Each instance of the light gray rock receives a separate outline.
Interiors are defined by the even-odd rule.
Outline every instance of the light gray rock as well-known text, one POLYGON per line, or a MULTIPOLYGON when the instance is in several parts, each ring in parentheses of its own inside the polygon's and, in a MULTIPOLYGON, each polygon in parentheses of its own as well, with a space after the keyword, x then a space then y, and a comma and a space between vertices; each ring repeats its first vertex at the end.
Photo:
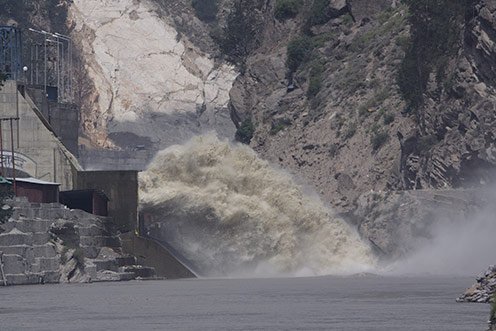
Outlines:
POLYGON ((476 283, 474 284, 468 289, 458 298, 457 297, 457 302, 470 302, 485 303, 494 302, 496 291, 496 266, 492 265, 485 271, 480 274, 476 279, 476 283))

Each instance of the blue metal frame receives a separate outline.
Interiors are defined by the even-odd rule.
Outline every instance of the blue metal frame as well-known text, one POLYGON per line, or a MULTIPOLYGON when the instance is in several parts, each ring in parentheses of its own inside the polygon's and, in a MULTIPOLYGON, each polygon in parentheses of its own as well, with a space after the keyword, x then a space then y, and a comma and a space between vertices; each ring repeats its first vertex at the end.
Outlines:
POLYGON ((8 79, 16 80, 20 80, 22 76, 22 39, 21 30, 13 26, 0 26, 0 71, 7 75, 8 79))

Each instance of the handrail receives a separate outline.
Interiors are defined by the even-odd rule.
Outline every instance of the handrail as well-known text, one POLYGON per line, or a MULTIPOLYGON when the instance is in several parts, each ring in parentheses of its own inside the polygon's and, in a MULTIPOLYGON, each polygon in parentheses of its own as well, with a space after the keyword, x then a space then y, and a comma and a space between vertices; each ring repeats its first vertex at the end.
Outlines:
POLYGON ((157 244, 165 250, 177 261, 190 272, 196 277, 199 278, 200 276, 193 270, 189 264, 189 261, 185 258, 172 247, 166 243, 147 235, 141 234, 136 233, 136 237, 144 239, 149 240, 156 243, 157 244))

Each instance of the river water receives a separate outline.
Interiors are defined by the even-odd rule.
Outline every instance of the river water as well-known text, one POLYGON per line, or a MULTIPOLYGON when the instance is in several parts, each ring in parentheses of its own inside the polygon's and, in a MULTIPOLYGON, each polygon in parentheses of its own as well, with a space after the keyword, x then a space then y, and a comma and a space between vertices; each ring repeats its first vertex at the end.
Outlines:
POLYGON ((474 281, 469 278, 420 277, 337 277, 258 279, 211 279, 168 281, 136 281, 115 283, 27 286, 0 288, 0 330, 235 330, 416 330, 420 331, 461 330, 466 331, 485 330, 489 311, 489 305, 456 303, 455 298, 474 281))

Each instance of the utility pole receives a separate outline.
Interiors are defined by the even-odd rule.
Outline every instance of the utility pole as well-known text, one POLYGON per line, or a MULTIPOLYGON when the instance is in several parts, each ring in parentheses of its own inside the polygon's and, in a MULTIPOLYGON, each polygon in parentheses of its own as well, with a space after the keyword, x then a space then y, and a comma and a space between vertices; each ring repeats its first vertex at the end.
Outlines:
POLYGON ((3 148, 3 140, 2 125, 2 121, 0 121, 0 168, 0 176, 4 176, 4 165, 3 148))

